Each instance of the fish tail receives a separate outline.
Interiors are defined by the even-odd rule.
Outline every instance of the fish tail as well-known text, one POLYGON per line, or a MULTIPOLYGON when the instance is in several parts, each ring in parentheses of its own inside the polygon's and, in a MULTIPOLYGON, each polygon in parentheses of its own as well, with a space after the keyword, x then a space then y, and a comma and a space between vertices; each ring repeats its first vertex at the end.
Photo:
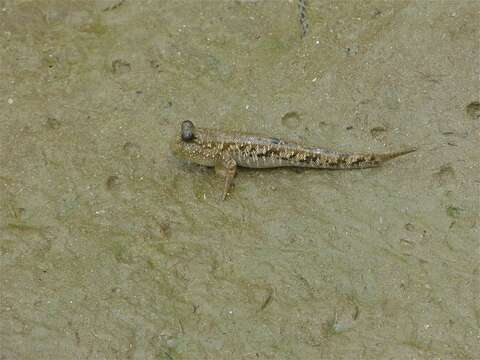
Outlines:
POLYGON ((356 169, 376 167, 380 166, 383 163, 394 158, 416 151, 416 148, 410 148, 410 149, 394 152, 380 154, 370 153, 365 154, 357 153, 342 154, 340 157, 330 168, 356 169))
POLYGON ((379 163, 384 162, 403 155, 414 152, 418 149, 416 148, 412 148, 404 150, 395 152, 381 154, 375 155, 375 160, 379 162, 379 163))

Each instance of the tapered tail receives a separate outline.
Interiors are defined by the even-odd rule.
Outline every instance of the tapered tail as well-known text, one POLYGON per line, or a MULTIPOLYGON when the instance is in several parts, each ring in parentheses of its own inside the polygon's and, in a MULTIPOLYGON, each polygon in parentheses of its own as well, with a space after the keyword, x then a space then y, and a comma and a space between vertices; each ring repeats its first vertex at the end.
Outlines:
POLYGON ((335 163, 326 162, 328 166, 324 168, 352 169, 356 169, 376 167, 387 161, 400 156, 416 151, 416 148, 411 148, 411 149, 388 153, 380 154, 371 153, 369 154, 354 153, 350 154, 344 154, 338 158, 337 158, 335 163))
POLYGON ((418 149, 416 148, 409 148, 411 149, 403 150, 401 151, 388 153, 375 155, 375 160, 376 160, 381 163, 406 154, 414 152, 418 149))

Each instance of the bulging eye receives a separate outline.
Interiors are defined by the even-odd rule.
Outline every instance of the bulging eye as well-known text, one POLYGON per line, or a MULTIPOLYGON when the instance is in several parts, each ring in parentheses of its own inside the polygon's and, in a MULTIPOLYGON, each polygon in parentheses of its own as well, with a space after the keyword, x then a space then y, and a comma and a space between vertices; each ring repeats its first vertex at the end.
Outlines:
POLYGON ((185 120, 187 121, 182 122, 181 129, 181 137, 183 141, 189 141, 193 140, 194 136, 194 127, 193 123, 189 120, 185 120))

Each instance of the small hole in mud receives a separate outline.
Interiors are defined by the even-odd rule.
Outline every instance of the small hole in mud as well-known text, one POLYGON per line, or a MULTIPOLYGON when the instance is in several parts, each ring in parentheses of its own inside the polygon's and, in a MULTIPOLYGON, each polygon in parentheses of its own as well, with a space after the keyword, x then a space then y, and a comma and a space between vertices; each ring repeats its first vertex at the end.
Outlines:
POLYGON ((283 126, 285 126, 290 129, 293 129, 298 127, 301 121, 300 115, 295 111, 291 111, 293 112, 288 112, 282 116, 282 120, 281 121, 283 126))
POLYGON ((115 188, 120 182, 120 180, 118 176, 114 175, 110 176, 109 176, 106 182, 106 186, 108 190, 111 190, 115 188))

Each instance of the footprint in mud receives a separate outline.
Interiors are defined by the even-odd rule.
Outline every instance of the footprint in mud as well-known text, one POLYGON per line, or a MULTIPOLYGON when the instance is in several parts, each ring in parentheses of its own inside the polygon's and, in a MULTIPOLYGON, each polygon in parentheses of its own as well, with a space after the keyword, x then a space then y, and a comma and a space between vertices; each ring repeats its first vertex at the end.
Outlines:
POLYGON ((115 59, 117 60, 112 61, 112 70, 113 74, 122 74, 130 72, 131 68, 131 64, 126 61, 119 59, 115 59))
POLYGON ((466 112, 469 118, 473 119, 471 120, 476 120, 480 119, 480 102, 476 101, 475 101, 473 102, 472 102, 466 106, 466 112))
POLYGON ((120 183, 120 179, 119 177, 115 175, 112 175, 108 177, 106 181, 106 186, 107 190, 113 190, 118 187, 118 186, 120 183))
POLYGON ((139 158, 141 155, 141 149, 139 145, 133 142, 126 142, 123 146, 123 150, 124 154, 132 158, 139 158))
POLYGON ((463 209, 459 207, 451 205, 449 205, 446 209, 447 216, 448 216, 451 218, 457 219, 461 217, 461 214, 463 209))
POLYGON ((298 128, 301 122, 301 118, 299 114, 295 111, 290 111, 292 112, 288 112, 282 116, 281 122, 283 126, 287 127, 287 128, 292 130, 298 128))
POLYGON ((384 138, 386 133, 386 127, 382 126, 377 126, 370 129, 370 133, 373 138, 377 140, 380 140, 384 138))
POLYGON ((46 120, 45 126, 50 130, 56 130, 60 128, 61 124, 57 119, 52 117, 48 117, 47 122, 46 120))
POLYGON ((451 165, 447 164, 446 165, 442 165, 438 171, 434 173, 433 178, 441 185, 445 185, 455 179, 455 171, 454 169, 451 165))

